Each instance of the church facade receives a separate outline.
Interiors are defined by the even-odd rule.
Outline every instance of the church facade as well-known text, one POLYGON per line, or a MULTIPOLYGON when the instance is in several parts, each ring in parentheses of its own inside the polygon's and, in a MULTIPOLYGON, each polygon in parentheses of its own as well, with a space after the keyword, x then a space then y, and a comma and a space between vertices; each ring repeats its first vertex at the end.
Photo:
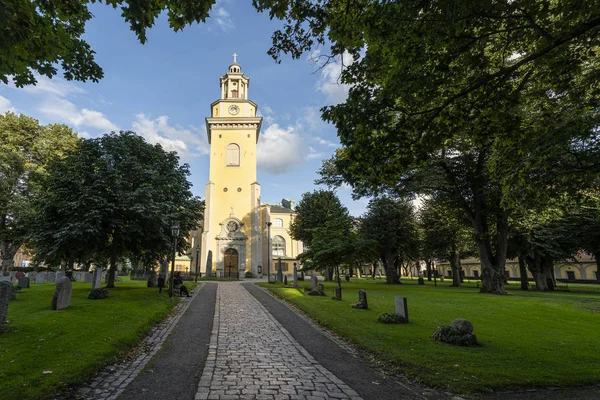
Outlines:
POLYGON ((302 243, 292 240, 289 234, 289 224, 293 216, 293 202, 284 200, 280 205, 261 204, 261 187, 257 180, 257 146, 263 117, 257 116, 257 105, 249 99, 250 79, 242 71, 234 56, 234 63, 230 65, 226 74, 220 78, 220 98, 211 104, 210 116, 206 118, 207 135, 210 146, 209 181, 206 185, 204 219, 201 229, 193 234, 192 254, 201 274, 205 275, 208 269, 216 277, 244 278, 248 276, 260 277, 275 270, 280 258, 287 270, 302 248, 302 243))

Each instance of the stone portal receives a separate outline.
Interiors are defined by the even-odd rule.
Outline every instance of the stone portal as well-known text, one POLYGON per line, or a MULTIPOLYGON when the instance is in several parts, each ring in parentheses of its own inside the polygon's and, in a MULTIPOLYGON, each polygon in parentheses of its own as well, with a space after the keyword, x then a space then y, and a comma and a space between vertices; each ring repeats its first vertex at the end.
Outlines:
POLYGON ((225 251, 224 256, 224 278, 238 278, 239 262, 239 255, 236 249, 230 248, 225 251))

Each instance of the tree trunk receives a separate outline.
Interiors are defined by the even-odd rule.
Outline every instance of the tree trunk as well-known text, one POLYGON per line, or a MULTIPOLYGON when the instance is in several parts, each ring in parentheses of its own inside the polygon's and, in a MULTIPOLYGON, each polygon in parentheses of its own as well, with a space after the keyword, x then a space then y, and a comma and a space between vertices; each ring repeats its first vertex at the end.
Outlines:
POLYGON ((532 257, 530 256, 526 257, 526 262, 533 276, 536 283, 536 291, 546 291, 548 290, 545 271, 543 270, 541 258, 537 254, 532 257))
POLYGON ((427 259, 425 260, 426 266, 427 280, 430 281, 432 280, 432 261, 431 259, 427 259))
POLYGON ((395 257, 391 254, 387 254, 386 256, 382 256, 383 259, 386 277, 386 284, 400 284, 400 278, 398 268, 395 264, 395 257))
POLYGON ((452 249, 450 256, 450 266, 451 264, 453 282, 451 286, 457 287, 461 287, 460 270, 460 255, 457 247, 453 244, 452 249))
POLYGON ((376 273, 377 264, 373 262, 371 272, 372 279, 375 279, 376 273))
POLYGON ((5 273, 13 269, 14 269, 14 257, 20 246, 6 241, 2 241, 0 249, 2 268, 2 272, 5 273))
POLYGON ((554 273, 554 265, 553 260, 549 257, 542 257, 542 265, 547 288, 549 291, 553 291, 556 285, 554 273))
POLYGON ((519 269, 521 286, 521 290, 528 290, 528 278, 526 265, 524 258, 520 256, 518 257, 519 269))
POLYGON ((114 282, 115 284, 115 274, 117 266, 116 265, 117 257, 117 253, 116 244, 113 236, 113 242, 111 248, 111 254, 110 265, 109 270, 107 276, 107 283, 106 288, 113 288, 115 287, 114 282))
POLYGON ((473 224, 476 234, 476 240, 479 251, 482 270, 482 287, 479 293, 506 294, 504 288, 506 256, 508 235, 508 212, 503 212, 502 215, 498 215, 496 223, 496 235, 495 252, 492 248, 492 243, 490 239, 491 233, 484 216, 478 214, 473 220, 473 224))

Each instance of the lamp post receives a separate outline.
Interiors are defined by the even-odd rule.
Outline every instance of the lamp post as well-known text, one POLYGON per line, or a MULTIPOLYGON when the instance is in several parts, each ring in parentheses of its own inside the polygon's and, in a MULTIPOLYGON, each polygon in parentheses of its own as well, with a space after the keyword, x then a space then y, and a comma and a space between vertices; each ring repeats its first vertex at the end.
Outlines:
POLYGON ((272 252, 271 245, 271 241, 270 228, 272 224, 271 222, 267 222, 266 225, 267 225, 268 235, 268 251, 267 258, 268 256, 267 263, 267 269, 268 281, 270 284, 270 272, 271 256, 272 252))
POLYGON ((199 269, 198 271, 199 263, 199 248, 197 244, 196 249, 196 266, 195 281, 197 284, 199 269))
POLYGON ((169 281, 170 285, 169 292, 169 298, 173 297, 174 275, 175 262, 176 254, 176 246, 177 238, 179 234, 179 225, 176 224, 171 227, 171 231, 173 240, 173 255, 171 269, 171 273, 169 281))

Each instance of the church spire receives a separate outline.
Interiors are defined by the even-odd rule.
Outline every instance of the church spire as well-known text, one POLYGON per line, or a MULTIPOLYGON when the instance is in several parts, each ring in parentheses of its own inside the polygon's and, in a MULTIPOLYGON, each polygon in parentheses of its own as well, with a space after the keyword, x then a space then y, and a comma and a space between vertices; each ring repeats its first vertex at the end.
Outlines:
POLYGON ((230 99, 240 99, 247 100, 248 96, 249 78, 241 72, 241 67, 237 62, 238 53, 233 53, 233 64, 230 65, 227 74, 221 77, 221 100, 230 99))

